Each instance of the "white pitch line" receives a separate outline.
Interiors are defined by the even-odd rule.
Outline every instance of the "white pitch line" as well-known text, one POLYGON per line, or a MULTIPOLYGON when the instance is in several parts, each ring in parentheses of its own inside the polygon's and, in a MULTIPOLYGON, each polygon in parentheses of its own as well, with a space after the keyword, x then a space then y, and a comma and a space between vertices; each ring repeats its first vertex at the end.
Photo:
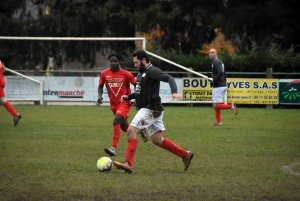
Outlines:
POLYGON ((293 167, 299 165, 300 163, 299 162, 295 162, 289 165, 285 165, 281 167, 282 170, 287 173, 290 174, 298 176, 300 176, 300 173, 296 172, 292 170, 293 167))

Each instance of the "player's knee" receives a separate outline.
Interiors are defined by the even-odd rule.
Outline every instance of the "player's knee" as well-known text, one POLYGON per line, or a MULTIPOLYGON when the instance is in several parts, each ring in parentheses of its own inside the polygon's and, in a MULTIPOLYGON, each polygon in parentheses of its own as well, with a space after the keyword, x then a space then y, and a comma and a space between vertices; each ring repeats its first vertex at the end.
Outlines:
POLYGON ((152 143, 157 146, 160 146, 162 144, 158 141, 156 141, 152 140, 152 143))
POLYGON ((128 128, 127 132, 128 138, 137 138, 137 133, 132 129, 128 128))
POLYGON ((151 140, 154 145, 161 146, 162 142, 163 142, 163 138, 160 133, 155 133, 157 134, 153 134, 151 137, 151 140))
POLYGON ((7 101, 6 100, 5 97, 1 97, 0 99, 0 103, 3 104, 7 101))
POLYGON ((128 124, 126 124, 126 125, 122 123, 120 126, 120 127, 123 132, 127 132, 128 126, 128 124))
POLYGON ((117 114, 114 119, 113 121, 113 125, 118 125, 122 123, 124 119, 122 115, 117 114))

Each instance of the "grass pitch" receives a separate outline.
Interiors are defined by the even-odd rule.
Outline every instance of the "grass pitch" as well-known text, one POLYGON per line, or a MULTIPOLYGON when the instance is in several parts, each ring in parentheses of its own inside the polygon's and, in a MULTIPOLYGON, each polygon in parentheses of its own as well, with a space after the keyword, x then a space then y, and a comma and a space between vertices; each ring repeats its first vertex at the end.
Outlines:
MULTIPOLYGON (((183 171, 183 164, 180 158, 154 145, 149 141, 145 144, 140 137, 132 174, 126 174, 122 171, 115 168, 109 173, 99 173, 96 168, 96 163, 99 158, 106 155, 103 150, 111 144, 113 114, 108 107, 86 106, 48 106, 16 105, 15 108, 23 115, 17 127, 13 127, 12 118, 4 107, 0 107, 0 200, 4 201, 23 200, 71 200, 110 200, 252 200, 300 200, 300 114, 299 110, 240 108, 238 117, 234 115, 232 111, 223 111, 222 116, 223 126, 217 127, 210 126, 214 121, 214 112, 212 108, 200 106, 195 107, 175 106, 165 106, 164 121, 167 131, 163 135, 184 148, 194 152, 195 156, 190 167, 187 171, 183 171)), ((126 134, 122 133, 117 155, 113 160, 124 161, 127 138, 126 134)), ((129 122, 136 112, 134 107, 130 113, 129 122)))

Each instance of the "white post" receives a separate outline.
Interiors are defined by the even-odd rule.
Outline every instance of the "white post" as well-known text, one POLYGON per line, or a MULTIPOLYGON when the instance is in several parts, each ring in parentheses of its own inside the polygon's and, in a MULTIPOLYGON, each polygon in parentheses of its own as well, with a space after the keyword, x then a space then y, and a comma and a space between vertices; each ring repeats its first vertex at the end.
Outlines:
POLYGON ((143 38, 142 43, 143 49, 146 50, 146 40, 147 39, 143 38))
POLYGON ((43 88, 44 84, 43 80, 40 80, 40 105, 43 105, 44 103, 44 97, 43 88))
POLYGON ((41 83, 39 81, 27 76, 17 72, 6 67, 5 67, 7 71, 8 71, 15 74, 30 80, 36 82, 37 83, 41 83))
POLYGON ((171 64, 176 66, 185 70, 201 77, 209 80, 212 81, 212 78, 208 78, 208 77, 202 74, 188 68, 173 62, 157 55, 147 51, 148 54, 157 58, 171 64))

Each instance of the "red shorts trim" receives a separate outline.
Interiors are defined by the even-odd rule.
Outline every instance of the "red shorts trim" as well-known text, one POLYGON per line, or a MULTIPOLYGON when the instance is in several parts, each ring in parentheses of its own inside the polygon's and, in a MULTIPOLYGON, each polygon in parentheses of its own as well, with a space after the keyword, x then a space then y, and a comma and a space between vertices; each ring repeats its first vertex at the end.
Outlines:
POLYGON ((121 103, 117 106, 111 106, 111 109, 114 115, 119 114, 123 116, 124 118, 125 119, 129 117, 128 115, 130 111, 131 107, 131 102, 123 102, 125 103, 121 103))

